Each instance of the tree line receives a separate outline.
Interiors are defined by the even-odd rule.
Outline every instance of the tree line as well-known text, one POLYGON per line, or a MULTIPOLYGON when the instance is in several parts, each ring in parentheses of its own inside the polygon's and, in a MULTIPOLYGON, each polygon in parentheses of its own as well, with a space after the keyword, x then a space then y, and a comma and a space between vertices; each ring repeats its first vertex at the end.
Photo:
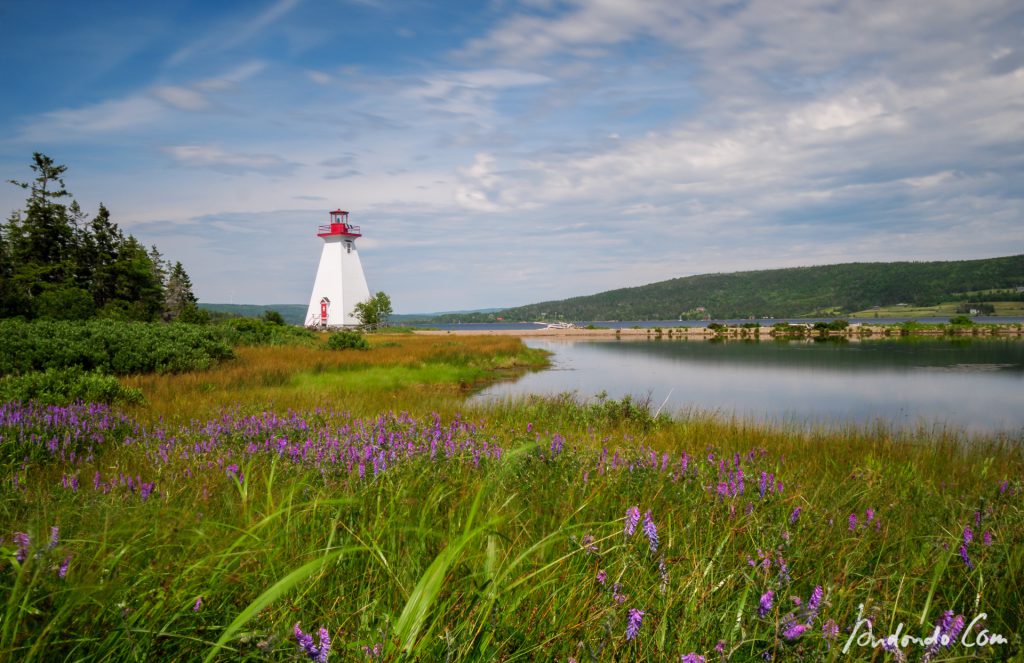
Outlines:
POLYGON ((33 176, 28 181, 8 180, 28 193, 24 209, 13 212, 5 222, 0 222, 0 317, 63 319, 87 319, 97 317, 123 320, 205 322, 209 314, 198 308, 191 281, 182 264, 165 260, 155 245, 147 250, 133 235, 124 233, 102 203, 92 218, 85 213, 67 190, 64 181, 67 166, 56 164, 49 156, 36 152, 30 165, 33 176))
POLYGON ((990 296, 991 302, 1019 299, 1018 287, 1024 286, 1024 255, 981 260, 918 262, 858 263, 692 276, 557 301, 550 301, 488 313, 456 314, 438 317, 436 321, 486 322, 500 318, 511 321, 558 320, 659 320, 703 318, 722 319, 756 317, 791 317, 813 315, 841 315, 881 306, 897 305, 930 306, 949 301, 977 301, 979 291, 1001 291, 990 296))

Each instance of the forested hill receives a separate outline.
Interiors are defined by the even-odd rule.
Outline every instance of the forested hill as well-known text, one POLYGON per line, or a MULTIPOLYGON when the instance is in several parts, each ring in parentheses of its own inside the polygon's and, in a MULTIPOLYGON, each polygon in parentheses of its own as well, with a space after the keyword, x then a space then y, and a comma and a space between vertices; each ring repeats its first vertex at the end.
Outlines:
POLYGON ((980 260, 933 262, 860 263, 691 276, 558 301, 550 301, 509 309, 493 314, 508 320, 643 320, 709 317, 717 319, 756 317, 788 317, 826 313, 840 315, 873 307, 903 303, 923 306, 970 298, 967 293, 1024 286, 1024 255, 980 260))

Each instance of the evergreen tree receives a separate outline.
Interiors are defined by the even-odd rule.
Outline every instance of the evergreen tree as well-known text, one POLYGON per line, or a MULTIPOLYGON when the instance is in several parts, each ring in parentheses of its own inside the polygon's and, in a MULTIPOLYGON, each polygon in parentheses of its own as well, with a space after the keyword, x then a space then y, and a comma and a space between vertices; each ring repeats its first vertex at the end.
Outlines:
POLYGON ((92 249, 91 254, 87 256, 89 263, 88 268, 91 278, 91 291, 96 305, 101 309, 117 297, 119 264, 123 246, 126 241, 117 224, 111 221, 109 210, 101 203, 96 215, 89 224, 87 235, 92 249))
POLYGON ((164 318, 168 320, 180 320, 186 322, 192 321, 196 314, 198 301, 192 291, 192 284, 180 261, 175 263, 169 274, 164 294, 164 318))
POLYGON ((11 244, 9 238, 11 225, 18 222, 16 213, 7 224, 0 224, 0 317, 31 315, 31 306, 27 294, 18 289, 14 281, 15 265, 11 251, 11 244))
POLYGON ((13 213, 6 223, 0 223, 0 317, 15 316, 79 319, 97 315, 128 320, 185 319, 202 322, 206 315, 196 305, 191 283, 180 264, 176 265, 173 297, 165 297, 165 287, 170 286, 170 267, 155 246, 148 252, 133 236, 124 234, 111 217, 109 210, 103 204, 91 220, 73 200, 65 206, 63 199, 69 197, 63 179, 66 167, 37 152, 30 166, 35 176, 30 182, 9 181, 29 192, 24 212, 13 213))
POLYGON ((163 257, 155 244, 151 246, 148 254, 153 266, 154 275, 159 281, 162 288, 166 288, 167 284, 167 280, 171 267, 170 265, 163 257))
POLYGON ((158 319, 164 307, 164 294, 162 286, 157 277, 147 250, 131 235, 127 235, 118 248, 116 261, 111 266, 113 285, 113 295, 104 310, 113 317, 135 320, 149 321, 158 319))
POLYGON ((11 225, 11 254, 15 262, 20 265, 16 279, 20 276, 22 282, 31 281, 30 296, 38 296, 48 285, 64 283, 73 276, 74 228, 66 207, 60 200, 70 196, 65 187, 63 179, 66 166, 54 164, 51 158, 36 152, 30 167, 37 174, 31 182, 9 181, 30 192, 24 217, 11 225))

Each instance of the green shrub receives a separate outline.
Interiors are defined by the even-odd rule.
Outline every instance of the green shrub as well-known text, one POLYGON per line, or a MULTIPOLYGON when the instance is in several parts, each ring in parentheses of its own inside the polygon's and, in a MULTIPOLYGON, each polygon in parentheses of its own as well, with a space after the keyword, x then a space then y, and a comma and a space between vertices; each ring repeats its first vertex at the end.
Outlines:
POLYGON ((233 353, 222 332, 214 328, 196 325, 130 322, 111 320, 65 321, 38 320, 30 322, 14 319, 0 320, 0 375, 21 374, 39 371, 77 367, 87 371, 96 370, 116 375, 156 372, 181 372, 208 368, 218 361, 233 358, 233 353))
POLYGON ((848 328, 849 324, 847 320, 840 319, 836 319, 828 323, 828 329, 838 331, 844 330, 848 328))
POLYGON ((0 402, 18 401, 27 402, 32 401, 47 405, 66 405, 74 402, 103 403, 124 403, 137 404, 143 402, 143 395, 140 389, 124 387, 115 377, 97 372, 88 372, 76 367, 57 369, 51 368, 44 371, 0 378, 0 402))
POLYGON ((348 349, 365 350, 369 349, 369 345, 362 333, 357 331, 344 330, 331 334, 326 344, 327 349, 334 350, 343 350, 348 349))
POLYGON ((275 310, 266 310, 261 318, 266 322, 277 325, 285 325, 286 322, 281 313, 275 310))
POLYGON ((965 315, 959 315, 951 318, 949 322, 952 325, 960 325, 964 326, 969 325, 973 325, 974 321, 969 317, 965 315))
POLYGON ((315 333, 302 327, 280 324, 267 320, 247 318, 237 318, 223 321, 217 325, 226 340, 232 345, 263 346, 312 345, 315 341, 315 333))

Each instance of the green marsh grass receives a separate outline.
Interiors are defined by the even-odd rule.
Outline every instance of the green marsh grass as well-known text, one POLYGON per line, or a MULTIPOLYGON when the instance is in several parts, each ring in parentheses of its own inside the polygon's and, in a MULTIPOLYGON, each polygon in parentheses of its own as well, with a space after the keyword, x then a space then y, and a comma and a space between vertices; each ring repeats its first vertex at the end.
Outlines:
MULTIPOLYGON (((1024 619, 1024 454, 1019 436, 981 437, 947 429, 895 430, 884 426, 795 429, 697 412, 655 417, 642 400, 581 402, 570 395, 468 405, 464 388, 492 369, 512 370, 541 360, 507 337, 372 337, 368 352, 331 352, 315 347, 239 348, 235 360, 203 372, 129 378, 148 400, 125 410, 129 419, 76 438, 75 427, 2 418, 3 456, 0 660, 303 660, 291 633, 296 622, 307 632, 329 628, 332 661, 665 661, 695 652, 709 660, 883 660, 884 653, 855 645, 843 656, 844 632, 831 641, 821 631, 830 619, 844 630, 854 624, 861 604, 880 635, 896 630, 924 635, 947 609, 970 619, 985 611, 985 627, 1010 641, 988 647, 942 649, 933 660, 1019 657, 1024 619), (659 538, 656 552, 642 530, 624 535, 626 509, 650 512, 659 538), (329 460, 330 440, 355 439, 360 465, 329 460), (433 458, 423 445, 449 436, 461 446, 433 458), (791 619, 810 623, 811 629, 792 641, 780 633, 791 619), (645 611, 636 639, 625 638, 629 609, 645 611), (816 616, 801 613, 812 592, 819 585, 825 595, 816 616), (27 533, 32 541, 21 563, 14 532, 27 533), (761 596, 771 589, 775 601, 763 618, 757 614, 761 596), (966 526, 972 529, 968 566, 959 553, 966 526), (79 441, 72 459, 62 441, 48 451, 49 437, 79 441), (51 526, 60 527, 56 546, 47 543, 51 526), (736 469, 745 471, 743 492, 738 492, 736 469), (405 458, 408 443, 422 450, 405 458), (143 500, 140 484, 154 486, 143 500)), ((918 661, 922 648, 909 646, 906 654, 918 661)), ((102 413, 75 418, 101 421, 102 413)))

